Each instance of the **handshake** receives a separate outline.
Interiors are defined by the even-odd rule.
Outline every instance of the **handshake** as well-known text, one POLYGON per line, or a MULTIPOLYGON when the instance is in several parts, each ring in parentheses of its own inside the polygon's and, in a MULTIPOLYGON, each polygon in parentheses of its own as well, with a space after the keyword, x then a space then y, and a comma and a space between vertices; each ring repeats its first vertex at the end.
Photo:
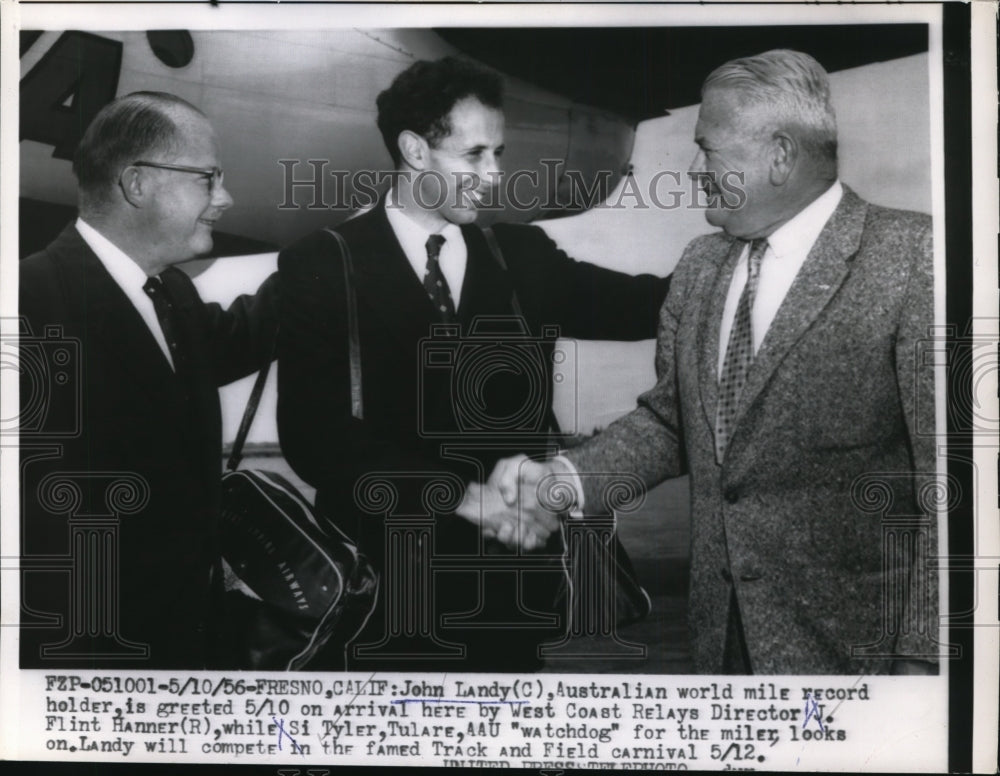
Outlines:
POLYGON ((550 537, 560 526, 559 516, 568 512, 577 504, 575 475, 566 464, 559 460, 535 461, 523 455, 499 460, 486 483, 470 482, 455 513, 481 527, 484 537, 496 539, 509 548, 530 551, 544 547, 550 537))

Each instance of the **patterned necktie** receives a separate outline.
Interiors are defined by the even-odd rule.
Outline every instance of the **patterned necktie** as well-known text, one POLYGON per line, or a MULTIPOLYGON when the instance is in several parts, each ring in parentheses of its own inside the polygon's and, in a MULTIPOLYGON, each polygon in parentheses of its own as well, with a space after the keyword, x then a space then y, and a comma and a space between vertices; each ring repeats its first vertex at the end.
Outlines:
POLYGON ((450 322, 455 319, 456 313, 453 300, 446 280, 440 268, 439 259, 441 248, 447 239, 439 234, 431 234, 426 242, 427 260, 423 284, 428 295, 439 314, 442 322, 450 322))
POLYGON ((747 375, 754 359, 754 352, 751 313, 758 283, 761 262, 768 245, 767 240, 762 238, 750 242, 747 280, 739 300, 722 368, 719 384, 715 437, 717 462, 721 465, 731 435, 740 396, 747 379, 747 375))
POLYGON ((165 286, 159 277, 149 277, 143 286, 143 290, 151 299, 173 362, 173 368, 176 373, 181 373, 184 368, 184 355, 179 344, 177 326, 175 320, 173 304, 168 295, 165 286))

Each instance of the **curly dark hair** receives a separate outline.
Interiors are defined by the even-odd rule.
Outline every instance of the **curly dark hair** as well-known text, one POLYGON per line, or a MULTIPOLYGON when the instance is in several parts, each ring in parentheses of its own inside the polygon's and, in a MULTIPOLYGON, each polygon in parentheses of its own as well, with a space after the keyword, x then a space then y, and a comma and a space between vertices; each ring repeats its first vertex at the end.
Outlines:
POLYGON ((473 96, 486 106, 502 109, 503 83, 500 74, 477 63, 449 56, 435 61, 418 61, 399 74, 388 89, 381 92, 377 98, 378 119, 377 123, 394 164, 398 166, 401 158, 397 137, 406 129, 425 137, 433 148, 452 131, 447 117, 455 103, 464 98, 473 96))

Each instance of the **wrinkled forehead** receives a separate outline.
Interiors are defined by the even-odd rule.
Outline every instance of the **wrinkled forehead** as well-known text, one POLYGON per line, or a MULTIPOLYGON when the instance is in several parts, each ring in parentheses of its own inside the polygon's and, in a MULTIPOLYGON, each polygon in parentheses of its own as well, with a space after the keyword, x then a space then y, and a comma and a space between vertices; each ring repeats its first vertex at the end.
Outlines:
POLYGON ((705 90, 699 111, 696 129, 696 138, 708 133, 747 136, 756 134, 766 117, 767 108, 753 100, 745 90, 731 86, 714 86, 705 90))

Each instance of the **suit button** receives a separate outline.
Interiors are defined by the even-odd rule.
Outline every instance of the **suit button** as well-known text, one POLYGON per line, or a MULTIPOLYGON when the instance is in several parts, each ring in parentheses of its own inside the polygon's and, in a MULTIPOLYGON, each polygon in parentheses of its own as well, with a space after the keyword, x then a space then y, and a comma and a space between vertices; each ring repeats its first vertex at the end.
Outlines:
POLYGON ((725 489, 724 493, 724 497, 727 502, 731 504, 736 503, 739 499, 739 490, 735 487, 730 487, 725 489))
POLYGON ((725 582, 732 583, 732 575, 730 571, 727 567, 720 568, 720 573, 725 582))

